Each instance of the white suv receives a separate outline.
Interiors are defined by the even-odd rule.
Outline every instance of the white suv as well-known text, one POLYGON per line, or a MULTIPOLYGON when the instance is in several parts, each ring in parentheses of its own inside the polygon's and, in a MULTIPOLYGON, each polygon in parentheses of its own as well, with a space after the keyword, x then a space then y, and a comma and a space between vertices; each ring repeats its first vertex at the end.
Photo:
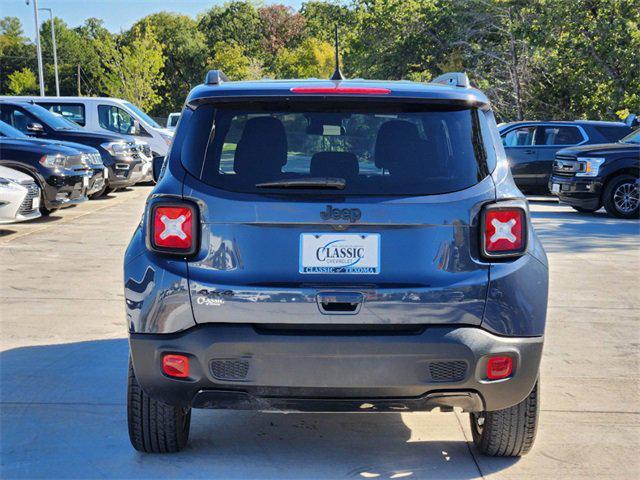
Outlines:
POLYGON ((78 124, 83 128, 94 131, 107 131, 135 137, 137 142, 145 144, 147 150, 147 156, 166 156, 173 137, 173 131, 162 127, 137 106, 123 99, 100 97, 59 97, 21 96, 19 97, 5 97, 18 101, 31 101, 78 124))

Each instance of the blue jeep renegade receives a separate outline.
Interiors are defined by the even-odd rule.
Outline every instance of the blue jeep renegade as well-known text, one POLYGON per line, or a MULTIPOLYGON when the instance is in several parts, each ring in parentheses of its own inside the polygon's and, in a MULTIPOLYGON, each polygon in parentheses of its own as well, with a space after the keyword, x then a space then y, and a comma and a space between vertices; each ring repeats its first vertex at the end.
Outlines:
POLYGON ((513 182, 489 101, 483 93, 470 87, 465 73, 446 74, 431 83, 318 80, 228 82, 223 73, 212 70, 187 98, 170 152, 163 165, 154 164, 158 181, 126 253, 124 275, 130 350, 128 393, 128 424, 132 446, 143 452, 175 452, 187 444, 192 408, 249 409, 264 411, 394 412, 462 409, 470 414, 474 444, 487 455, 522 456, 532 447, 536 431, 539 396, 538 380, 547 305, 548 272, 546 255, 532 227, 527 203, 513 182))

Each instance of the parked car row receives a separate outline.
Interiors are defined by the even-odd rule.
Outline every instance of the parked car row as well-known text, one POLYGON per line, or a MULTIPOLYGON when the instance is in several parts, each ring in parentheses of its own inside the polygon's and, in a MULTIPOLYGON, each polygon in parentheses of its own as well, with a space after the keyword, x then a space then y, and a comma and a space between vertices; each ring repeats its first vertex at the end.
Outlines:
POLYGON ((554 195, 580 212, 594 212, 603 206, 610 215, 621 218, 639 218, 640 206, 638 180, 640 176, 640 130, 632 131, 630 125, 620 122, 582 121, 516 122, 500 125, 499 130, 516 185, 526 194, 554 195))
POLYGON ((0 98, 0 164, 12 171, 3 170, 0 194, 1 222, 27 221, 40 215, 48 215, 59 208, 109 193, 117 189, 152 180, 152 151, 147 144, 127 135, 86 130, 64 116, 31 102, 9 100, 0 98), (21 197, 17 196, 16 185, 28 185, 30 193, 21 197), (24 174, 32 181, 25 183, 24 174), (31 198, 37 193, 37 201, 31 198))
POLYGON ((4 97, 0 96, 0 101, 11 101, 30 102, 43 107, 72 121, 81 129, 97 132, 131 136, 137 144, 138 143, 146 148, 148 156, 166 156, 174 134, 170 129, 162 127, 136 105, 122 99, 99 97, 56 97, 38 96, 4 97))

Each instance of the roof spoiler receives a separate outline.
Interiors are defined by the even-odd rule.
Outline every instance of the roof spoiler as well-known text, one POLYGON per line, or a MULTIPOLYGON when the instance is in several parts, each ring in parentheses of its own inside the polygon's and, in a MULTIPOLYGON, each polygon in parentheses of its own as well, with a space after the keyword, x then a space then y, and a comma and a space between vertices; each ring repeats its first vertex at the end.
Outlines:
POLYGON ((209 85, 219 85, 225 82, 229 81, 226 75, 220 70, 209 70, 205 77, 204 84, 209 85))
POLYGON ((450 72, 439 76, 429 82, 435 84, 440 84, 459 87, 464 88, 469 88, 470 84, 469 79, 466 73, 462 72, 450 72))

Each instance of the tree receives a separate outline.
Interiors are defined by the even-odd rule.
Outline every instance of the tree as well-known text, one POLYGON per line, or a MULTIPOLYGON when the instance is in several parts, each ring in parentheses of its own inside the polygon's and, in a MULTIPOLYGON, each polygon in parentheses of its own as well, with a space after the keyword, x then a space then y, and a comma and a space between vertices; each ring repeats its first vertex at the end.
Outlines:
POLYGON ((38 88, 36 76, 29 68, 24 68, 14 72, 8 76, 8 93, 12 95, 25 95, 38 93, 38 88))
POLYGON ((334 50, 332 45, 315 38, 308 38, 303 41, 301 45, 291 50, 286 49, 282 49, 276 60, 275 68, 277 73, 280 78, 329 78, 335 67, 334 50))
MULTIPOLYGON (((99 95, 103 72, 97 48, 98 38, 94 35, 111 36, 98 19, 88 19, 83 26, 71 28, 59 18, 55 16, 54 21, 55 27, 61 95, 77 95, 77 66, 81 65, 82 73, 81 82, 83 94, 99 95)), ((42 22, 40 31, 45 73, 45 85, 48 92, 54 92, 54 71, 53 54, 50 21, 42 22)))
POLYGON ((134 29, 139 28, 144 32, 151 27, 157 39, 163 46, 165 62, 162 72, 166 84, 159 88, 158 93, 163 99, 162 104, 158 104, 154 113, 161 114, 171 111, 179 111, 189 91, 204 78, 209 52, 203 33, 198 30, 196 21, 187 16, 164 12, 147 16, 135 24, 134 29))
POLYGON ((306 35, 333 44, 334 40, 334 28, 337 24, 342 32, 347 32, 356 27, 357 19, 354 10, 336 0, 332 2, 314 0, 303 3, 300 10, 300 14, 305 20, 305 31, 306 35))
POLYGON ((258 11, 262 24, 262 28, 264 33, 263 42, 263 48, 270 55, 275 56, 281 48, 290 48, 297 45, 302 37, 305 25, 305 20, 303 16, 296 12, 290 7, 282 5, 271 5, 269 6, 261 7, 258 11))
POLYGON ((35 50, 35 46, 24 36, 21 23, 19 19, 15 17, 5 17, 0 20, 0 92, 9 93, 9 78, 12 73, 22 70, 26 68, 35 71, 37 67, 35 50))
POLYGON ((262 47, 263 32, 261 19, 257 10, 251 2, 245 1, 233 1, 222 6, 215 6, 201 16, 198 20, 198 29, 204 36, 209 49, 213 49, 214 45, 220 42, 231 43, 242 46, 246 54, 250 57, 262 58, 263 54, 262 47))
POLYGON ((209 63, 210 68, 222 70, 231 80, 247 80, 262 78, 262 70, 261 65, 254 60, 247 57, 242 46, 236 43, 224 42, 218 42, 213 49, 214 53, 209 63))
POLYGON ((108 95, 128 100, 145 110, 150 110, 161 101, 161 97, 156 91, 165 84, 161 71, 164 66, 164 59, 162 46, 158 41, 152 28, 148 28, 143 32, 139 27, 132 30, 129 40, 125 43, 122 39, 115 39, 110 36, 105 36, 97 45, 105 72, 103 78, 104 92, 108 95))
POLYGON ((538 74, 540 81, 531 85, 532 108, 538 111, 545 110, 555 117, 615 118, 616 111, 626 109, 636 112, 640 110, 640 33, 640 2, 636 0, 576 0, 570 3, 539 0, 539 7, 545 15, 535 15, 527 29, 537 47, 537 55, 542 65, 538 74))

